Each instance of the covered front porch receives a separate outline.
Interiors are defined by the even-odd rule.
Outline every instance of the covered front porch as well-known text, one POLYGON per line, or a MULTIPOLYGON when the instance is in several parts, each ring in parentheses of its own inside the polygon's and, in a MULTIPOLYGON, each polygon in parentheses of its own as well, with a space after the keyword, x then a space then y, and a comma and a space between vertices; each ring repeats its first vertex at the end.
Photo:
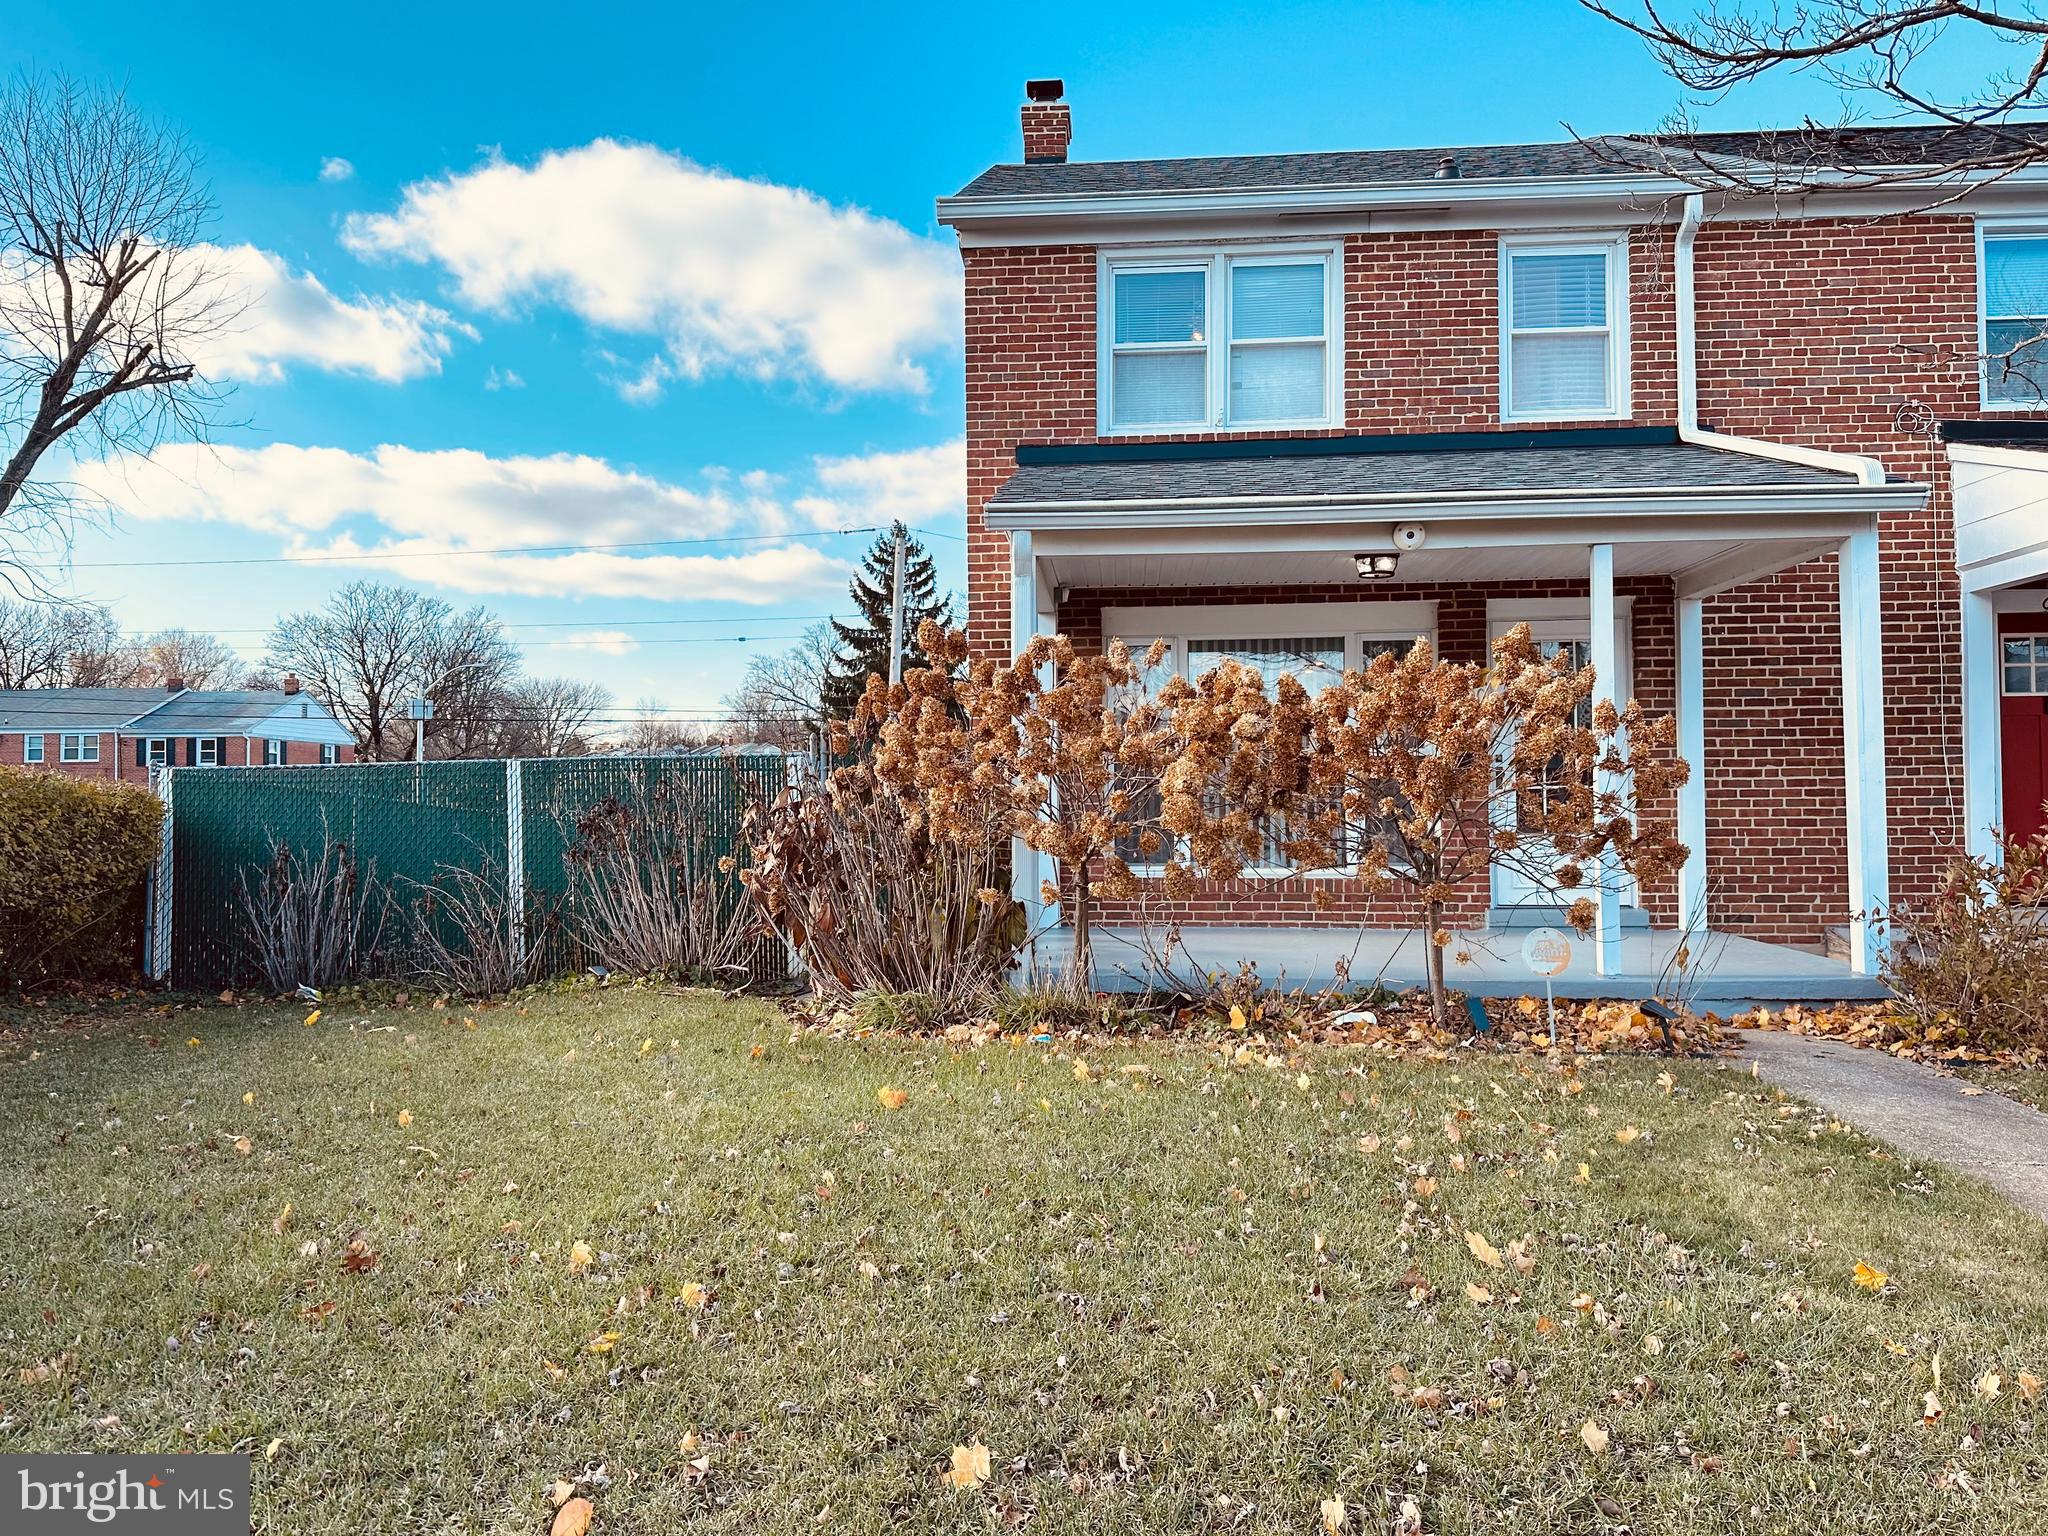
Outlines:
MULTIPOLYGON (((1058 632, 1143 645, 1168 637, 1175 666, 1194 669, 1208 656, 1310 646, 1326 666, 1360 666, 1376 648, 1428 635, 1448 655, 1454 637, 1469 656, 1517 622, 1547 645, 1573 646, 1617 703, 1634 695, 1636 673, 1658 670, 1657 710, 1676 714, 1679 752, 1695 769, 1675 808, 1688 854, 1674 893, 1653 903, 1608 870, 1596 881, 1598 918, 1559 987, 1620 997, 1711 991, 1724 999, 1875 996, 1888 883, 1878 516, 1922 502, 1924 488, 1888 480, 1865 461, 1789 449, 1789 459, 1702 445, 1655 428, 1224 444, 1093 444, 1019 451, 1019 469, 988 504, 987 523, 1009 536, 1012 637, 1058 632), (1829 746, 1840 742, 1846 882, 1839 916, 1847 951, 1839 957, 1745 937, 1716 896, 1708 849, 1717 818, 1753 815, 1742 803, 1715 803, 1706 696, 1705 619, 1716 593, 1833 553, 1836 557, 1841 706, 1829 746)), ((1356 983, 1414 984, 1425 974, 1420 936, 1391 921, 1253 915, 1220 898, 1173 919, 1191 969, 1229 972, 1250 961, 1269 979, 1322 986, 1342 970, 1356 983)), ((1533 984, 1520 959, 1520 928, 1561 918, 1558 893, 1502 877, 1456 924, 1451 983, 1468 991, 1521 994, 1533 984)), ((1143 929, 1111 919, 1097 944, 1097 982, 1124 987, 1159 979, 1143 929)), ((1067 939, 1037 893, 1059 876, 1049 860, 1019 847, 1014 894, 1040 917, 1039 963, 1063 959, 1067 939)))

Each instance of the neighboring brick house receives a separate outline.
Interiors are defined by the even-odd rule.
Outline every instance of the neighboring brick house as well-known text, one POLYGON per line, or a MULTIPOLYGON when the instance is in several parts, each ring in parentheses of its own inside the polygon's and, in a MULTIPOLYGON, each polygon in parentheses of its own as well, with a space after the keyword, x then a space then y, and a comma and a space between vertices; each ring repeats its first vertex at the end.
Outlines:
MULTIPOLYGON (((1779 945, 1845 945, 1853 971, 1869 972, 1882 934, 1859 915, 1928 892, 1970 829, 2039 827, 2048 774, 2048 421, 2032 339, 2048 326, 2048 176, 1907 185, 1905 168, 1941 159, 1944 130, 1885 129, 1832 135, 1825 156, 1883 167, 1882 182, 1812 171, 1806 196, 1740 201, 1640 167, 1656 147, 1631 141, 1088 163, 1068 159, 1071 119, 1058 82, 1032 82, 1024 112, 1025 163, 993 166, 938 208, 961 242, 965 281, 970 639, 985 652, 1055 629, 1090 643, 1166 637, 1183 672, 1229 654, 1278 670, 1309 654, 1337 667, 1427 634, 1446 657, 1481 660, 1491 636, 1520 621, 1681 722, 1682 749, 1699 770, 1676 810, 1693 857, 1679 879, 1606 905, 1600 931, 1687 921, 1779 945), (1971 459, 1988 504, 1970 525, 1990 541, 1960 585, 1950 455, 1971 459)), ((1310 876, 1213 883, 1172 915, 1191 924, 1360 925, 1390 910, 1354 885, 1310 876)), ((1460 927, 1499 926, 1555 909, 1559 894, 1500 871, 1458 903, 1460 927)), ((1725 163, 1783 158, 1792 137, 1701 135, 1692 147, 1725 163)), ((1020 856, 1020 894, 1051 872, 1020 856)))
POLYGON ((354 760, 353 738, 344 726, 289 675, 277 690, 191 690, 175 684, 168 688, 52 688, 0 691, 0 764, 48 769, 77 777, 148 783, 152 766, 313 766, 354 760))

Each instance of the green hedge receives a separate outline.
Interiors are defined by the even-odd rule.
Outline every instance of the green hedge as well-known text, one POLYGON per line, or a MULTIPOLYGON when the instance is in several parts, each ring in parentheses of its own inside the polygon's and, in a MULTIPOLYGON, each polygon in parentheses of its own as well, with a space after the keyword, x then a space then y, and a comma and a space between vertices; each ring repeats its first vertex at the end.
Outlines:
POLYGON ((159 849, 162 806, 146 789, 122 784, 77 780, 56 772, 0 767, 0 985, 133 971, 138 959, 146 874, 159 849))

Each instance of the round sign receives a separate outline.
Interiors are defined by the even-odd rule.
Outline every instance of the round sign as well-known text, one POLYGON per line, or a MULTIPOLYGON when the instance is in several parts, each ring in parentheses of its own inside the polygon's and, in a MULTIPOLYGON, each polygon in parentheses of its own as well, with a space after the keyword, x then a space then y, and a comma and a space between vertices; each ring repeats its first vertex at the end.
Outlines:
POLYGON ((1561 974, 1569 965, 1572 954, 1570 940, 1562 931, 1546 926, 1531 931, 1524 940, 1521 949, 1522 959, 1533 975, 1553 977, 1561 974))

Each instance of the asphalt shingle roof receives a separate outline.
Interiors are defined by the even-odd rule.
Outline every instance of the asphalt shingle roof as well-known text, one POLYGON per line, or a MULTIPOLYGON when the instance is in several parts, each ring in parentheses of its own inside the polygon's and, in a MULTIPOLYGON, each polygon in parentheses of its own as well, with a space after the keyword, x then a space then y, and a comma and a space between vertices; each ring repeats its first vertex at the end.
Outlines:
POLYGON ((1590 490, 1736 490, 1769 486, 1840 488, 1854 482, 1845 474, 1693 445, 1675 444, 1545 447, 1169 459, 1155 462, 1036 463, 1023 465, 992 497, 992 508, 1024 504, 1396 494, 1403 492, 1527 492, 1590 490))
POLYGON ((223 690, 219 691, 191 691, 168 700, 150 714, 146 723, 153 734, 176 735, 236 734, 267 720, 290 704, 306 705, 308 718, 326 714, 304 694, 287 694, 280 690, 223 690))
POLYGON ((0 732, 72 731, 77 732, 114 730, 169 697, 163 688, 66 688, 56 689, 0 690, 0 732))
MULTIPOLYGON (((1997 152, 2002 142, 1990 129, 1876 127, 1703 134, 1656 141, 1615 136, 1542 144, 1468 146, 1163 159, 993 165, 960 190, 958 198, 1345 187, 1426 180, 1436 176, 1448 156, 1462 179, 1539 179, 1584 176, 1630 176, 1654 173, 1662 163, 1684 164, 1695 155, 1751 161, 1793 171, 1846 165, 1877 167, 1939 163, 1997 152)), ((2008 124, 2003 134, 2032 136, 2048 144, 2048 123, 2008 124)))
POLYGON ((161 688, 54 688, 0 691, 0 733, 116 731, 133 727, 134 733, 165 736, 243 734, 292 705, 302 705, 309 720, 328 720, 327 712, 306 693, 288 694, 280 690, 191 690, 174 695, 161 688))

